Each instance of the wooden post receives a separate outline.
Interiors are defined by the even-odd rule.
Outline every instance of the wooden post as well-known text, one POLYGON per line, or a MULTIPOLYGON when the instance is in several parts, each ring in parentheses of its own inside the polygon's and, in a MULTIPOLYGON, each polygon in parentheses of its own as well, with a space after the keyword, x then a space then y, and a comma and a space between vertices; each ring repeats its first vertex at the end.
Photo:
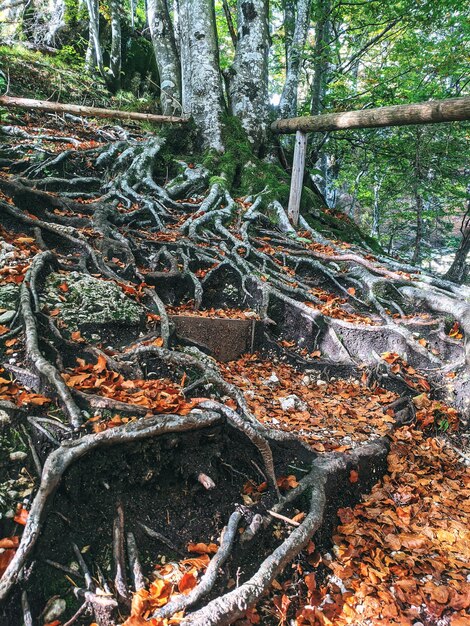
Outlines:
POLYGON ((298 130, 296 133, 292 172, 290 192, 288 208, 288 216, 291 223, 295 228, 298 224, 301 196, 303 184, 307 143, 307 133, 298 130))

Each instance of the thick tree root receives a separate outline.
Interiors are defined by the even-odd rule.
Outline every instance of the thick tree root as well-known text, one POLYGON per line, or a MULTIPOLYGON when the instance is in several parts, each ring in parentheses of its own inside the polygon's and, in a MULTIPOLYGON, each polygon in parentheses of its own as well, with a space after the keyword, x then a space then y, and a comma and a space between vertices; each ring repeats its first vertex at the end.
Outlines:
POLYGON ((175 433, 209 426, 220 420, 220 415, 213 412, 206 412, 196 411, 184 417, 173 415, 156 416, 144 421, 129 424, 93 435, 86 435, 75 441, 66 441, 56 450, 49 455, 44 466, 39 489, 32 503, 28 518, 19 548, 10 564, 0 580, 0 601, 5 599, 12 587, 17 581, 21 571, 38 538, 46 512, 49 499, 58 487, 61 478, 68 467, 80 458, 101 446, 115 445, 157 436, 166 433, 175 433))
POLYGON ((327 498, 326 491, 329 482, 337 480, 339 474, 360 465, 362 460, 374 457, 384 461, 388 452, 388 444, 386 440, 380 440, 362 447, 349 455, 326 455, 314 461, 311 473, 313 478, 311 485, 310 510, 303 522, 296 528, 272 554, 263 561, 255 575, 234 590, 210 602, 203 608, 187 616, 181 623, 186 626, 223 626, 231 624, 244 615, 247 609, 255 604, 267 591, 278 574, 307 544, 322 523, 327 498))

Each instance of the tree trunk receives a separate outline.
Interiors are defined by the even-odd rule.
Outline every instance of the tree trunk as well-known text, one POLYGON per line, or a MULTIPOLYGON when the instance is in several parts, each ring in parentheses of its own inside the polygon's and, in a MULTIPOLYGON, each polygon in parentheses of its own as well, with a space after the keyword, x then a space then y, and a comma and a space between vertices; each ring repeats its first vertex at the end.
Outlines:
POLYGON ((203 147, 213 148, 217 151, 223 151, 222 128, 222 116, 224 108, 221 77, 219 67, 219 57, 216 31, 214 6, 212 0, 180 0, 180 15, 182 86, 182 101, 184 113, 192 116, 196 124, 203 147))
POLYGON ((109 7, 110 7, 111 29, 110 71, 110 86, 114 92, 119 91, 121 84, 121 19, 121 0, 110 0, 109 7))
POLYGON ((234 26, 231 12, 227 0, 223 0, 223 8, 226 19, 227 25, 233 45, 236 49, 237 43, 237 36, 236 31, 234 26))
POLYGON ((376 174, 374 177, 373 194, 374 192, 373 212, 373 216, 371 232, 371 236, 378 238, 380 233, 379 234, 380 224, 380 209, 379 196, 381 187, 384 179, 384 175, 379 178, 376 174))
POLYGON ((416 231, 413 256, 411 260, 412 264, 417 265, 421 258, 421 245, 423 234, 423 199, 420 188, 421 182, 423 178, 423 174, 421 165, 420 152, 421 133, 418 131, 416 134, 416 147, 414 165, 414 180, 413 191, 415 200, 416 220, 416 231))
POLYGON ((284 30, 284 45, 285 49, 286 67, 289 54, 291 45, 293 40, 295 25, 295 0, 283 0, 282 4, 283 6, 284 30))
POLYGON ((147 0, 147 7, 148 21, 158 69, 160 78, 160 90, 161 110, 164 115, 177 115, 181 113, 181 79, 180 62, 175 40, 173 27, 165 0, 147 0))
POLYGON ((330 0, 318 0, 315 35, 314 62, 314 74, 312 88, 312 92, 311 111, 312 115, 318 115, 322 110, 327 81, 328 65, 328 47, 330 28, 330 24, 331 4, 330 0))
MULTIPOLYGON (((470 251, 470 199, 467 203, 467 209, 462 221, 460 229, 462 236, 460 244, 451 266, 445 275, 445 278, 449 280, 460 284, 465 280, 469 273, 469 266, 467 263, 467 258, 470 251)), ((470 185, 467 190, 470 195, 470 185)))
POLYGON ((301 62, 307 36, 309 25, 309 18, 310 14, 311 0, 298 0, 295 18, 295 25, 291 43, 288 47, 286 55, 286 78, 281 96, 279 108, 281 117, 294 117, 297 113, 297 105, 298 89, 301 67, 301 62))
POLYGON ((96 67, 100 75, 104 78, 104 69, 102 53, 99 37, 99 0, 86 0, 89 17, 89 40, 86 58, 86 66, 89 72, 94 72, 96 67))
POLYGON ((258 149, 264 142, 268 124, 268 58, 269 42, 268 19, 268 0, 238 0, 237 9, 238 42, 234 62, 231 68, 229 86, 230 102, 233 114, 241 120, 241 124, 254 148, 258 149))

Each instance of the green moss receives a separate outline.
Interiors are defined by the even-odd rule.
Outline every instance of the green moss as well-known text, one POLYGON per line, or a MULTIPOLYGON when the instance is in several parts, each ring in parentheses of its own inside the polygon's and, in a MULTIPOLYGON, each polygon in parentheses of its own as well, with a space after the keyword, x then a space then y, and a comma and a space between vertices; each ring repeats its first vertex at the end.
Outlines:
POLYGON ((227 189, 228 187, 226 178, 222 176, 211 176, 209 180, 209 187, 211 187, 216 184, 217 184, 223 189, 227 189))
POLYGON ((314 211, 308 210, 303 215, 309 225, 314 229, 328 238, 335 240, 343 241, 347 243, 362 245, 366 244, 374 252, 378 254, 383 254, 383 251, 378 241, 363 232, 356 223, 345 214, 338 210, 323 209, 314 211))
POLYGON ((17 303, 19 295, 19 286, 13 283, 8 283, 0 286, 0 309, 12 310, 16 308, 17 303))
POLYGON ((143 309, 122 292, 118 285, 110 281, 106 281, 72 272, 65 277, 60 274, 51 274, 48 278, 46 284, 46 294, 44 303, 51 307, 60 309, 60 317, 70 330, 76 330, 83 324, 90 324, 103 325, 111 323, 122 325, 137 325, 141 322, 143 315, 143 309), (69 290, 64 293, 59 287, 65 281, 69 290), (59 295, 65 296, 65 302, 61 302, 59 295))

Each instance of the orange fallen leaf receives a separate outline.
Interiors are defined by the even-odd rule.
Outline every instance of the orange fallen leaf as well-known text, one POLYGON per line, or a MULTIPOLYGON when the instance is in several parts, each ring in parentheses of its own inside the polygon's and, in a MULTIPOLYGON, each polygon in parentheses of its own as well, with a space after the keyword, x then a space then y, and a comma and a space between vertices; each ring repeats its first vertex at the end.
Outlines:
POLYGON ((178 583, 178 590, 182 593, 186 593, 192 590, 197 584, 196 578, 192 572, 186 572, 183 576, 178 583))
POLYGON ((349 482, 353 484, 358 482, 359 478, 359 475, 357 471, 353 469, 350 471, 349 478, 349 482))
POLYGON ((194 553, 205 554, 215 554, 218 550, 218 546, 213 543, 208 544, 202 543, 189 543, 187 547, 188 552, 194 553))
POLYGON ((29 513, 22 505, 19 505, 19 506, 14 517, 14 522, 15 522, 22 525, 26 525, 29 513))
POLYGON ((278 487, 283 490, 292 489, 298 486, 299 483, 294 475, 291 475, 287 476, 283 476, 278 478, 276 482, 278 487))

